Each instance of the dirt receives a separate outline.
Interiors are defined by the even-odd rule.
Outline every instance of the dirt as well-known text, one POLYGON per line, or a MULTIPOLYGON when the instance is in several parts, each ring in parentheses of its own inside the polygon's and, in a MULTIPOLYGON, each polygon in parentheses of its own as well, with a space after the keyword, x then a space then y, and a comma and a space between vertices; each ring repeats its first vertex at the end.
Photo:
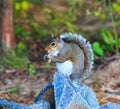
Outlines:
POLYGON ((91 87, 95 92, 99 101, 100 104, 103 104, 109 102, 119 103, 120 105, 120 57, 115 57, 113 61, 103 63, 97 66, 97 69, 94 69, 91 75, 88 79, 86 79, 84 83, 91 87))
MULTIPOLYGON (((30 75, 28 72, 27 68, 17 69, 5 69, 1 64, 0 69, 2 69, 0 72, 0 87, 1 85, 0 92, 0 98, 4 98, 24 104, 29 104, 34 102, 36 96, 42 88, 50 82, 52 81, 53 77, 53 75, 56 70, 54 65, 48 67, 45 67, 45 62, 41 63, 43 64, 39 64, 33 63, 33 65, 35 65, 37 70, 35 74, 31 76, 30 75), (12 90, 15 86, 17 89, 18 90, 12 90)), ((95 92, 100 104, 103 104, 109 102, 120 103, 120 58, 116 58, 116 59, 110 62, 105 65, 103 64, 99 65, 96 69, 94 69, 90 77, 84 81, 85 84, 92 88, 95 92)))
POLYGON ((35 96, 39 93, 40 89, 41 89, 45 86, 50 82, 51 82, 53 77, 53 73, 55 72, 55 68, 54 67, 50 67, 48 68, 44 67, 45 65, 45 63, 41 63, 44 65, 39 65, 39 69, 37 66, 36 70, 36 72, 35 74, 31 76, 28 72, 27 68, 17 69, 18 70, 14 69, 15 70, 11 69, 6 69, 2 72, 0 74, 1 75, 0 78, 0 98, 5 98, 10 100, 15 101, 26 104, 33 103, 35 99, 35 96), (18 89, 13 89, 16 88, 18 89))

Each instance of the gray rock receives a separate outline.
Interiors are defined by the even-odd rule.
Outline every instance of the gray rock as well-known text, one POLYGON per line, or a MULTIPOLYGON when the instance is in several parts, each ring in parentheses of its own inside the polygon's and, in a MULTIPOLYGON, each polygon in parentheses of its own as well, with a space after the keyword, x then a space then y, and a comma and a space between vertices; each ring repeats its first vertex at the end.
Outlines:
POLYGON ((92 109, 98 107, 99 107, 99 105, 98 100, 97 100, 95 95, 91 88, 90 88, 83 84, 78 82, 72 82, 69 78, 64 76, 63 74, 55 73, 54 76, 53 87, 54 85, 54 90, 56 105, 56 109, 68 109, 68 106, 70 109, 70 106, 74 106, 85 107, 82 109, 92 109))
POLYGON ((20 104, 15 102, 11 102, 5 99, 0 98, 0 105, 1 105, 7 108, 16 109, 50 109, 50 106, 48 102, 44 100, 42 100, 36 103, 31 104, 27 106, 20 105, 20 104))
POLYGON ((103 105, 96 109, 120 109, 120 104, 113 103, 109 102, 110 103, 107 103, 103 105))

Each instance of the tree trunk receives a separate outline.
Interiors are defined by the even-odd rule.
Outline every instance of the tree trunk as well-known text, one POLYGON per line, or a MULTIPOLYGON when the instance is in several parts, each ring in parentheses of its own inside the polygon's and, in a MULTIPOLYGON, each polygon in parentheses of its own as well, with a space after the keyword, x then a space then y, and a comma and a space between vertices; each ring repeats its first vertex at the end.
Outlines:
MULTIPOLYGON (((2 32, 2 15, 3 3, 4 2, 0 1, 0 42, 2 39, 1 40, 2 36, 2 34, 1 36, 2 32)), ((0 43, 0 52, 1 50, 1 41, 0 43)))
POLYGON ((12 0, 3 0, 3 7, 2 22, 2 45, 3 51, 7 51, 11 49, 14 49, 15 47, 15 38, 14 34, 13 19, 13 11, 12 0))

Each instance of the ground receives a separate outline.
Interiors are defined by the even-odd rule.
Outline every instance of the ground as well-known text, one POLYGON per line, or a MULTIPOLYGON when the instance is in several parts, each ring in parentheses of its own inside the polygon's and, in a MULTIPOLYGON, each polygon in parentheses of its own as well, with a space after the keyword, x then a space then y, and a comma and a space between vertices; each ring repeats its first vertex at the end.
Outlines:
POLYGON ((97 66, 97 69, 94 69, 93 72, 89 78, 85 80, 85 82, 88 86, 92 87, 96 94, 100 104, 105 104, 103 103, 111 102, 120 103, 120 57, 115 57, 117 56, 113 57, 109 60, 110 61, 104 60, 104 62, 97 66))
MULTIPOLYGON (((35 98, 36 95, 38 94, 42 87, 43 87, 52 81, 53 75, 56 70, 54 64, 50 65, 47 69, 47 67, 45 67, 45 62, 42 62, 42 64, 38 63, 40 64, 33 63, 36 67, 36 72, 34 75, 30 76, 28 72, 27 68, 17 69, 5 69, 1 64, 0 69, 0 87, 1 85, 0 92, 0 98, 4 98, 24 104, 29 104, 34 102, 35 98)), ((97 66, 97 64, 94 65, 94 68, 90 77, 83 82, 94 90, 96 95, 98 99, 100 104, 103 104, 107 102, 111 102, 120 103, 120 61, 120 57, 114 57, 114 59, 110 61, 106 61, 106 59, 104 62, 97 66)))

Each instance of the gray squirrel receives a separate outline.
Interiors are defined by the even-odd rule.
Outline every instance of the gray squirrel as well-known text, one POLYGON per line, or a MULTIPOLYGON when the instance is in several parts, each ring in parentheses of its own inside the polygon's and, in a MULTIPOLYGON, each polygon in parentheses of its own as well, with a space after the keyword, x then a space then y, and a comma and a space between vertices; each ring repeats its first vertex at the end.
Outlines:
POLYGON ((76 34, 73 34, 69 32, 70 33, 66 33, 62 34, 58 37, 52 36, 54 37, 49 38, 46 42, 47 42, 46 45, 45 50, 46 50, 48 54, 47 53, 44 57, 46 60, 47 58, 50 63, 52 61, 56 63, 56 66, 58 73, 61 73, 67 76, 68 77, 70 77, 70 79, 74 80, 78 81, 77 80, 81 81, 87 78, 89 75, 93 65, 93 52, 91 46, 91 44, 84 38, 80 35, 76 34))

